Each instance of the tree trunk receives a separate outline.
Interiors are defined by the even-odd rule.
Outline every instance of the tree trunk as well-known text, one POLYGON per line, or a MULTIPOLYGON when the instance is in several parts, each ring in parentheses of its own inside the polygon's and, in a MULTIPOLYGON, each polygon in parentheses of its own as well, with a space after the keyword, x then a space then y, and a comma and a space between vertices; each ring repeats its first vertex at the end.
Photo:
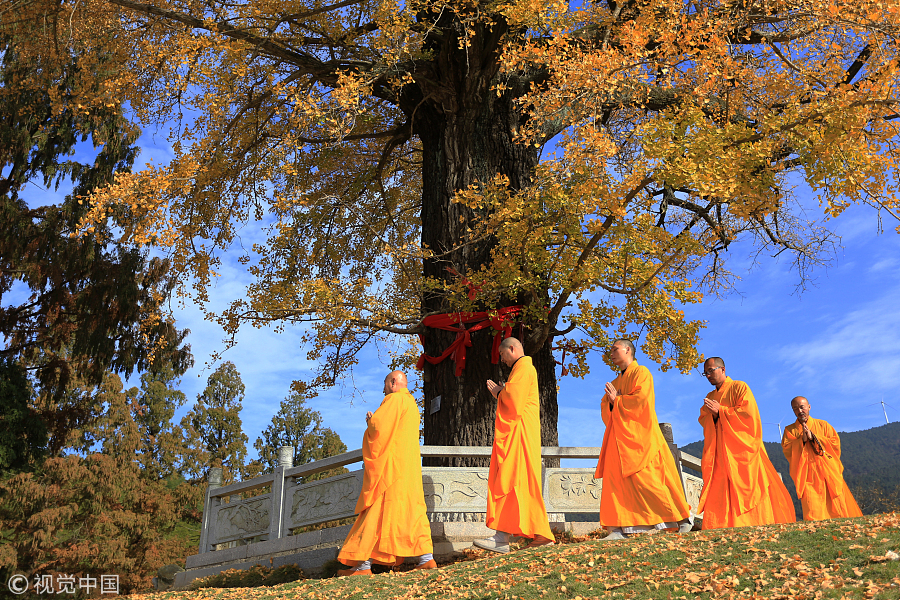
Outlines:
MULTIPOLYGON (((498 382, 508 379, 510 369, 501 364, 493 365, 490 360, 492 339, 491 330, 483 330, 472 334, 473 346, 467 350, 466 368, 459 377, 455 377, 453 360, 448 359, 435 366, 426 363, 424 374, 424 436, 426 445, 467 446, 489 446, 493 443, 494 421, 497 401, 488 392, 485 383, 488 378, 498 382), (434 399, 440 395, 440 408, 432 413, 434 399)), ((558 446, 557 421, 558 415, 555 368, 549 341, 532 357, 537 372, 541 409, 541 445, 546 446, 558 446)), ((487 466, 490 459, 451 459, 425 458, 423 464, 430 466, 487 466)), ((448 344, 454 339, 454 335, 442 331, 434 333, 447 334, 443 340, 448 344)), ((558 466, 558 460, 545 461, 546 466, 558 466)), ((436 341, 441 335, 433 335, 430 341, 436 341)))
MULTIPOLYGON (((460 246, 468 227, 478 216, 466 207, 452 202, 456 192, 473 184, 491 182, 497 174, 507 175, 513 190, 527 184, 539 159, 537 148, 513 141, 514 133, 521 125, 521 116, 514 103, 514 97, 523 90, 510 86, 500 98, 490 89, 491 71, 478 71, 473 60, 454 65, 450 59, 439 62, 445 70, 440 80, 446 85, 430 96, 425 94, 407 104, 407 114, 413 118, 413 131, 421 140, 423 149, 422 244, 437 255, 424 263, 424 276, 446 281, 476 269, 490 259, 491 244, 460 246)), ((500 382, 508 377, 509 368, 490 363, 494 329, 486 328, 472 334, 472 346, 467 349, 465 371, 457 378, 452 357, 434 366, 426 363, 424 374, 425 415, 424 420, 425 445, 492 445, 496 402, 485 386, 487 378, 500 382), (435 412, 437 396, 441 401, 435 412)), ((538 335, 538 343, 525 343, 526 353, 532 357, 538 376, 541 405, 541 436, 543 445, 557 445, 557 407, 555 365, 550 346, 553 339, 538 335)), ((439 356, 457 338, 454 332, 430 329, 424 335, 424 351, 431 356, 439 356)), ((446 312, 448 308, 439 294, 425 296, 422 309, 425 314, 446 312)), ((450 466, 487 465, 489 460, 428 459, 425 464, 450 466)), ((522 333, 530 331, 525 324, 514 328, 513 334, 525 342, 522 333)))

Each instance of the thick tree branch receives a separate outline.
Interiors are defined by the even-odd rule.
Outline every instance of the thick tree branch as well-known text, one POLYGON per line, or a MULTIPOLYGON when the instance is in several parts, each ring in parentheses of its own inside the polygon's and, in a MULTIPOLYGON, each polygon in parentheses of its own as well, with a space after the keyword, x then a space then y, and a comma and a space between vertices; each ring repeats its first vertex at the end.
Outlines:
MULTIPOLYGON (((245 311, 236 316, 241 320, 264 323, 285 320, 310 323, 327 321, 326 317, 321 316, 321 309, 315 308, 307 309, 290 309, 276 310, 264 313, 256 310, 245 311)), ((406 335, 414 335, 424 333, 427 328, 422 324, 425 317, 439 313, 429 313, 416 320, 397 320, 390 324, 381 323, 373 319, 360 319, 350 318, 343 320, 347 323, 367 330, 406 335), (404 324, 410 324, 406 327, 399 327, 404 324)))
POLYGON ((857 56, 854 62, 847 70, 839 85, 843 85, 850 84, 862 68, 866 64, 873 53, 871 44, 865 46, 861 52, 857 56))
POLYGON ((345 0, 333 4, 320 7, 310 11, 299 13, 294 13, 282 16, 280 20, 282 23, 290 20, 301 21, 317 15, 329 12, 357 4, 361 4, 364 0, 345 0))
POLYGON ((900 101, 896 100, 889 100, 868 99, 851 102, 844 106, 838 107, 828 111, 817 111, 803 117, 790 122, 768 132, 756 134, 737 139, 722 148, 726 150, 748 143, 752 143, 771 136, 772 132, 783 132, 791 130, 795 128, 821 119, 832 112, 840 111, 844 111, 848 109, 866 106, 876 106, 889 107, 899 105, 900 101))
POLYGON ((156 16, 172 21, 181 23, 193 28, 220 34, 231 39, 245 42, 251 45, 263 54, 286 62, 301 68, 321 81, 334 83, 339 69, 352 67, 361 68, 371 68, 370 61, 346 61, 336 60, 324 62, 294 50, 281 43, 233 26, 225 22, 218 22, 211 26, 206 22, 193 16, 147 4, 126 0, 107 0, 112 4, 140 13, 156 16))
POLYGON ((721 241, 726 248, 731 241, 722 231, 721 226, 709 213, 709 208, 719 205, 718 203, 712 204, 706 207, 701 206, 688 200, 682 200, 673 195, 668 201, 669 204, 689 211, 697 215, 705 221, 712 231, 716 232, 716 237, 721 241))
POLYGON ((737 45, 757 45, 763 43, 785 43, 806 37, 822 28, 816 27, 792 29, 777 33, 769 32, 763 32, 752 29, 752 25, 743 28, 735 30, 729 38, 729 43, 737 45))
MULTIPOLYGON (((592 235, 587 244, 580 254, 573 271, 572 282, 579 282, 579 272, 597 245, 615 222, 615 217, 611 215, 606 218, 598 231, 592 235)), ((566 287, 562 292, 548 315, 548 323, 554 325, 572 293, 574 293, 578 283, 566 287)), ((623 199, 622 206, 627 206, 636 196, 641 191, 653 182, 652 176, 647 176, 623 199)))

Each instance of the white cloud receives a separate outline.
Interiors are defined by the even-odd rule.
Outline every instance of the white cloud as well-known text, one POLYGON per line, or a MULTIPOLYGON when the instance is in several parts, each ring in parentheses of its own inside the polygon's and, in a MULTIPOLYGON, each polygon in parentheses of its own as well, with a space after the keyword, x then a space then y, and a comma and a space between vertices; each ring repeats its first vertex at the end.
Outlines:
POLYGON ((897 299, 900 295, 900 286, 896 286, 880 294, 877 298, 861 304, 856 308, 842 313, 833 323, 802 343, 787 344, 778 351, 780 357, 797 365, 805 378, 818 380, 825 378, 839 390, 845 392, 860 392, 860 383, 864 380, 869 391, 884 390, 900 386, 900 360, 900 313, 897 309, 897 299))
POLYGON ((880 273, 889 274, 896 273, 896 271, 900 270, 900 260, 894 257, 886 257, 880 260, 879 260, 868 267, 868 273, 880 273))

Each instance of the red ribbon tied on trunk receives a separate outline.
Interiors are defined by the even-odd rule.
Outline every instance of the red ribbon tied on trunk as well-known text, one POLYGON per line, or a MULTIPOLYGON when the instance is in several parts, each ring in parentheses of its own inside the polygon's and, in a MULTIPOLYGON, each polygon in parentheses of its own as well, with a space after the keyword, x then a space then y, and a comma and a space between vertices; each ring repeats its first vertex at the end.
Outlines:
MULTIPOLYGON (((493 311, 485 311, 469 313, 450 313, 428 316, 423 321, 423 325, 432 328, 457 332, 457 337, 445 351, 438 357, 432 357, 423 352, 416 365, 417 370, 422 370, 426 360, 431 364, 438 364, 448 357, 452 357, 455 363, 455 375, 459 377, 465 368, 466 348, 472 346, 471 333, 491 326, 495 331, 491 357, 492 363, 496 365, 499 361, 499 348, 501 341, 511 335, 515 318, 521 312, 522 306, 512 306, 493 311), (466 324, 475 324, 467 328, 466 324)), ((424 337, 420 334, 420 341, 424 344, 424 337)))

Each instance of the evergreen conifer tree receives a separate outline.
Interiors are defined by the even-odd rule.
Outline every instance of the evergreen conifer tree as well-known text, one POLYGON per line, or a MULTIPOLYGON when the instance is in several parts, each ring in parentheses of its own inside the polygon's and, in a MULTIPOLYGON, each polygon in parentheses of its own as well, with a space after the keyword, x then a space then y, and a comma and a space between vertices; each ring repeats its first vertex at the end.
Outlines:
POLYGON ((244 471, 248 437, 243 433, 240 415, 245 388, 238 371, 233 363, 225 362, 209 377, 207 387, 198 396, 195 404, 182 420, 181 424, 184 434, 184 444, 186 451, 183 474, 193 480, 205 479, 210 466, 222 466, 226 482, 234 481, 244 471))
MULTIPOLYGON (((322 426, 322 418, 320 413, 306 406, 304 396, 294 392, 281 402, 279 411, 274 415, 271 422, 254 444, 254 448, 259 452, 260 460, 268 469, 274 469, 277 465, 277 448, 284 446, 294 447, 294 467, 348 451, 347 447, 333 430, 322 426)), ((347 471, 342 468, 305 477, 304 481, 326 478, 347 471)))

